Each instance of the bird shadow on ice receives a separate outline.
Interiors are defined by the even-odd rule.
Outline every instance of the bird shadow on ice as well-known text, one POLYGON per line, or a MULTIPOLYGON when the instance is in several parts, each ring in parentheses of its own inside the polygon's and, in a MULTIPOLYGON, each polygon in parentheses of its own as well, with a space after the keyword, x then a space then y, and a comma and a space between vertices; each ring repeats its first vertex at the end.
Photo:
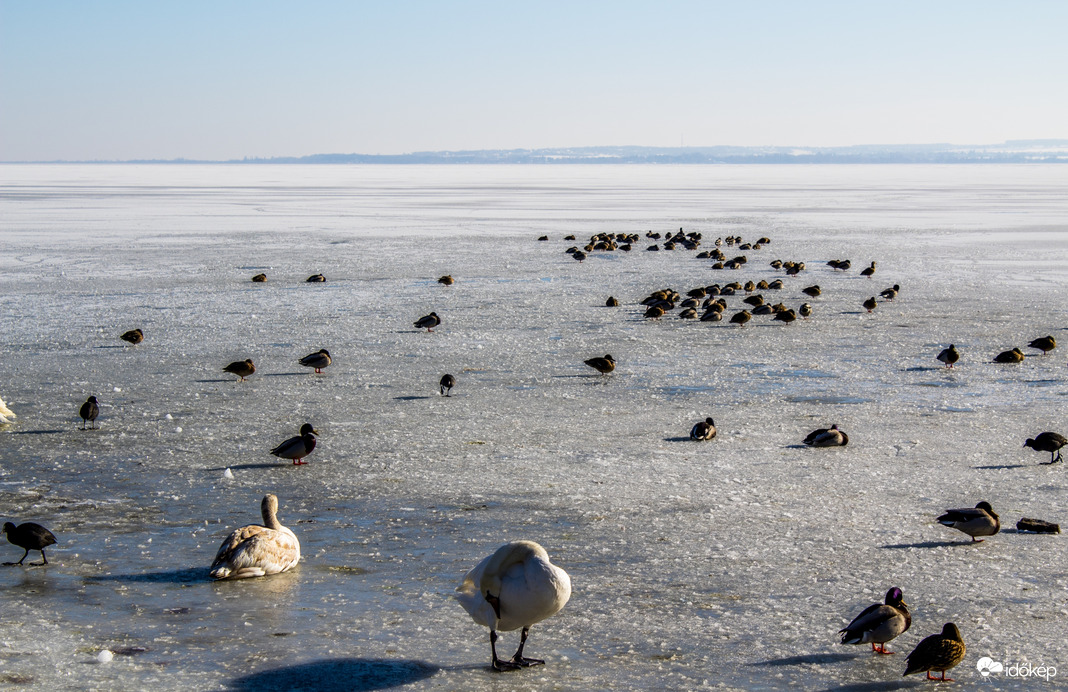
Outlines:
POLYGON ((279 377, 302 376, 309 374, 307 371, 296 371, 298 372, 274 373, 267 373, 262 376, 264 377, 279 377))
POLYGON ((665 442, 692 442, 691 438, 688 436, 678 436, 676 437, 671 437, 663 438, 665 442))
POLYGON ((210 468, 205 470, 210 471, 224 472, 228 468, 232 470, 247 470, 256 469, 279 468, 287 468, 294 465, 290 463, 251 463, 247 464, 240 464, 224 467, 210 468))
POLYGON ((850 661, 859 658, 859 654, 843 653, 825 653, 821 654, 811 654, 791 656, 783 658, 773 659, 752 663, 751 666, 789 666, 809 664, 824 664, 850 661))
POLYGON ((237 382, 241 380, 234 380, 231 378, 218 378, 216 379, 203 379, 195 380, 196 383, 216 383, 237 382))
POLYGON ((103 349, 124 349, 128 346, 121 345, 99 345, 94 348, 103 349))
POLYGON ((347 658, 343 659, 326 659, 266 670, 234 679, 230 684, 230 689, 245 692, 264 692, 274 690, 313 689, 320 692, 367 691, 394 688, 424 680, 434 675, 440 669, 423 661, 378 659, 347 658))
POLYGON ((898 549, 921 548, 934 548, 960 546, 968 546, 974 544, 970 542, 960 541, 923 541, 925 542, 894 544, 879 546, 883 549, 898 549))
POLYGON ((999 464, 997 465, 976 466, 972 468, 983 470, 1002 470, 1009 469, 1024 468, 1028 466, 1024 464, 999 464))
POLYGON ((893 680, 889 681, 876 681, 870 682, 850 683, 835 687, 825 689, 824 692, 875 692, 885 690, 896 690, 916 686, 921 680, 893 680))
POLYGON ((10 432, 13 435, 35 435, 58 434, 65 432, 65 430, 57 429, 52 430, 23 430, 10 432))
POLYGON ((124 582, 151 583, 170 583, 181 584, 202 582, 206 583, 215 581, 210 578, 207 568, 201 567, 193 567, 166 571, 131 574, 88 576, 83 579, 87 583, 124 582))
POLYGON ((432 398, 428 396, 421 396, 411 395, 409 396, 400 396, 394 397, 394 400, 403 401, 426 400, 432 398))

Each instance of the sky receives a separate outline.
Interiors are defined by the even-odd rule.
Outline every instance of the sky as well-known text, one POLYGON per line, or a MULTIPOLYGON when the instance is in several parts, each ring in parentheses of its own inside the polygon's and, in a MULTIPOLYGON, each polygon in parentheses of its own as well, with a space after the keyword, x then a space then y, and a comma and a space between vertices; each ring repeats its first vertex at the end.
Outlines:
POLYGON ((728 145, 825 146, 932 143, 991 144, 1014 139, 1068 138, 1068 2, 796 0, 625 1, 304 0, 300 2, 193 0, 154 1, 0 0, 0 161, 187 159, 217 160, 330 153, 394 154, 427 151, 628 145, 675 147, 728 145))

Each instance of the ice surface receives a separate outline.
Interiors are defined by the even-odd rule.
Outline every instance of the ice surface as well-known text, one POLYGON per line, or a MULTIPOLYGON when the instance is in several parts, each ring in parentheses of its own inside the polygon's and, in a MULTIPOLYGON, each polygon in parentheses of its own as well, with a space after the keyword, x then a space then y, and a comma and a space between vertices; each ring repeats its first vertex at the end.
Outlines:
MULTIPOLYGON (((839 645, 835 632, 892 586, 901 586, 915 621, 889 648, 905 653, 948 620, 959 624, 970 652, 955 674, 959 689, 987 689, 977 659, 1058 667, 1055 681, 998 679, 998 689, 1060 687, 1068 673, 1068 557, 1062 536, 1015 533, 1021 515, 1066 523, 1065 467, 1021 445, 1042 430, 1066 431, 1068 372, 1061 348, 1044 357, 1025 343, 1050 333, 1067 344, 1068 166, 715 167, 3 166, 0 170, 1 397, 19 417, 0 427, 0 520, 43 523, 58 536, 47 566, 0 568, 0 681, 32 688, 175 689, 550 689, 887 689, 924 684, 901 676, 904 659, 839 645), (464 573, 502 542, 536 539, 571 576, 575 593, 563 612, 533 628, 526 652, 548 665, 503 675, 490 672, 487 636, 451 598, 464 573), (774 302, 814 304, 815 316, 787 326, 757 317, 745 328, 665 317, 646 321, 637 302, 654 290, 784 277, 785 290, 762 292, 774 302), (301 538, 303 561, 292 573, 235 583, 211 583, 206 568, 230 529, 259 521, 259 499, 277 493, 281 520, 301 538), (772 237, 739 271, 716 271, 686 250, 646 252, 645 231, 703 233, 703 251, 719 236, 772 237), (933 521, 942 510, 990 501, 1006 528, 979 545, 933 521), (581 265, 563 251, 601 231, 643 234, 634 252, 592 253, 581 265), (322 433, 307 466, 295 467, 267 453, 309 420, 322 433), (851 436, 845 449, 803 449, 804 434, 835 422, 851 436), (100 431, 77 431, 77 407, 92 393, 101 401, 100 431), (720 435, 701 444, 686 438, 692 424, 713 416, 720 435), (335 361, 319 376, 295 362, 324 347, 335 361), (227 362, 252 358, 258 370, 244 383, 221 371, 227 362), (897 282, 901 296, 867 314, 861 302, 897 282), (581 362, 609 352, 619 365, 603 378, 581 362), (992 356, 1016 345, 1029 355, 1020 365, 993 365, 992 356), (807 270, 793 278, 768 266, 772 259, 805 261, 807 270), (947 371, 934 356, 952 341, 963 357, 947 371), (429 334, 410 325, 433 309, 444 322, 429 334), (438 379, 448 371, 458 379, 450 398, 438 395, 438 379), (145 342, 131 347, 117 337, 137 326, 145 342), (834 257, 854 261, 847 274, 824 265, 834 257), (879 263, 873 280, 858 276, 871 259, 879 263), (824 290, 815 300, 799 292, 815 282, 824 290), (303 283, 322 271, 326 284, 303 283)), ((17 560, 21 551, 3 542, 3 560, 17 560)))

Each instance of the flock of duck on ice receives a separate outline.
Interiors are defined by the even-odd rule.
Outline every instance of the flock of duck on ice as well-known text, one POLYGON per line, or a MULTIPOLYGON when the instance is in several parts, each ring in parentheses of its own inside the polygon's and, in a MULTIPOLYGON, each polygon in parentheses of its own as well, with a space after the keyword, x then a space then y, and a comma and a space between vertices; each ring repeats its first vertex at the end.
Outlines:
MULTIPOLYGON (((545 549, 535 541, 521 540, 503 545, 468 572, 457 589, 457 599, 473 620, 489 629, 492 668, 501 672, 545 663, 523 655, 531 626, 559 612, 571 597, 570 575, 551 561, 545 549), (518 648, 510 659, 497 655, 498 631, 510 631, 521 630, 518 648)), ((261 500, 262 525, 249 525, 234 530, 220 547, 208 572, 213 579, 239 579, 268 576, 292 569, 300 560, 300 544, 295 534, 278 521, 278 497, 269 493, 261 500)), ((812 306, 804 302, 796 312, 780 304, 770 305, 755 290, 782 290, 783 280, 702 286, 688 291, 685 301, 672 289, 657 290, 644 300, 646 318, 659 319, 680 304, 680 319, 696 319, 699 305, 704 311, 701 321, 721 321, 727 306, 725 297, 744 292, 747 307, 731 316, 729 322, 743 326, 759 314, 787 323, 812 315, 812 306)), ((909 629, 913 620, 900 588, 888 589, 884 601, 867 607, 839 632, 842 644, 870 644, 874 653, 891 654, 885 645, 909 629)), ((904 676, 925 671, 929 680, 949 680, 944 673, 964 660, 966 647, 958 627, 950 622, 938 633, 924 638, 908 656, 904 676)), ((949 509, 936 520, 968 535, 974 543, 999 532, 1000 518, 985 500, 972 508, 949 509)), ((6 523, 2 530, 9 542, 26 550, 19 562, 4 565, 22 565, 31 550, 39 551, 46 565, 45 548, 57 543, 55 536, 39 523, 6 523)), ((713 269, 739 269, 749 260, 743 255, 728 259, 722 248, 736 247, 738 251, 759 250, 771 241, 767 238, 745 244, 740 237, 717 238, 715 249, 696 256, 713 260, 713 269)), ((595 235, 584 248, 570 247, 566 252, 581 263, 592 252, 630 251, 640 240, 639 234, 603 234, 595 235)), ((287 439, 270 451, 299 465, 315 448, 317 431, 306 422, 297 436, 287 439)), ((809 447, 838 447, 848 445, 848 435, 835 425, 811 432, 802 442, 809 447)), ((1051 453, 1050 465, 1059 461, 1067 438, 1055 432, 1044 432, 1025 442, 1025 446, 1051 453)), ((662 250, 695 249, 701 245, 701 233, 667 234, 662 250)), ((78 409, 83 429, 96 427, 100 404, 93 395, 78 409)), ((327 349, 302 357, 298 363, 319 373, 333 362, 327 349)), ((691 427, 690 438, 697 441, 712 440, 718 431, 711 416, 691 427)), ((251 359, 230 363, 222 369, 244 380, 257 371, 251 359)), ((585 364, 606 376, 615 369, 615 359, 608 354, 585 360, 585 364)), ((771 265, 793 277, 806 270, 803 262, 773 261, 771 265)), ((1019 363, 1025 358, 1021 349, 1015 348, 995 356, 994 363, 1019 363)), ((416 328, 432 331, 442 320, 433 312, 413 322, 416 328)), ((936 355, 950 369, 961 357, 953 344, 936 355)), ((1029 346, 1047 353, 1057 347, 1053 336, 1032 340, 1029 346)), ((122 333, 121 338, 134 346, 145 339, 141 328, 122 333)), ((440 393, 447 397, 457 381, 448 373, 439 381, 440 393)), ((0 400, 0 424, 8 424, 17 416, 0 400)), ((837 271, 849 271, 850 260, 831 260, 827 264, 837 271)), ((1039 521, 1029 527, 1039 531, 1060 531, 1058 526, 1039 521)), ((901 288, 898 284, 880 293, 885 300, 894 300, 901 288)), ((801 289, 809 298, 822 295, 819 285, 801 289)), ((870 278, 877 269, 874 261, 860 273, 870 278)), ((308 277, 308 283, 326 282, 322 273, 308 277)), ((870 313, 877 302, 874 296, 862 304, 870 313)), ((452 275, 437 279, 442 285, 453 285, 452 275)), ((620 301, 610 296, 605 305, 615 308, 620 301)), ((650 231, 645 237, 656 242, 662 236, 650 231)), ((267 282, 266 274, 257 274, 252 282, 267 282)), ((660 243, 653 243, 646 251, 661 251, 660 243)))

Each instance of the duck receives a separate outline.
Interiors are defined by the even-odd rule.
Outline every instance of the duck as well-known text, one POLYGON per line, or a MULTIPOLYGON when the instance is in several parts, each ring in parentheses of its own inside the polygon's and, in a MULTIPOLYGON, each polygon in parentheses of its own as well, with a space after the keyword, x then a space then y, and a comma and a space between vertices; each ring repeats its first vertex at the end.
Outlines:
POLYGON ((822 447, 847 446, 849 438, 846 433, 838 429, 837 425, 833 424, 830 428, 824 429, 818 429, 808 434, 802 443, 811 447, 822 447))
POLYGON ((945 364, 947 368, 952 368, 955 363, 959 361, 960 356, 954 344, 950 344, 948 348, 942 350, 937 356, 937 360, 945 364))
POLYGON ((456 381, 453 375, 449 374, 445 374, 440 378, 439 384, 441 395, 446 397, 450 396, 451 387, 455 387, 456 381))
POLYGON ((432 312, 420 318, 414 322, 414 326, 419 329, 426 328, 428 332, 432 332, 434 327, 439 325, 441 321, 436 312, 432 312))
POLYGON ((144 338, 143 331, 139 328, 129 330, 122 334, 120 338, 128 343, 136 345, 142 342, 144 338))
POLYGON ((1032 348, 1040 350, 1045 354, 1055 349, 1056 347, 1056 343, 1055 339, 1051 334, 1046 336, 1033 340, 1027 345, 1032 348))
POLYGON ((944 624, 941 633, 924 638, 907 657, 907 666, 903 676, 926 671, 927 680, 954 681, 945 677, 945 672, 959 664, 965 657, 966 647, 961 634, 957 626, 952 622, 944 624), (931 676, 931 671, 941 671, 941 678, 936 678, 931 676))
POLYGON ((783 322, 787 324, 797 320, 797 315, 794 310, 790 309, 779 311, 776 312, 773 318, 774 320, 783 322))
POLYGON ((437 281, 440 284, 448 286, 453 285, 455 281, 451 275, 445 275, 438 278, 437 281))
POLYGON ((251 578, 270 575, 288 571, 300 561, 300 547, 298 539, 290 529, 282 525, 277 518, 278 500, 274 494, 266 494, 261 501, 261 513, 264 525, 248 525, 233 531, 221 545, 210 568, 210 576, 215 580, 251 578))
POLYGON ((802 293, 803 293, 811 297, 817 297, 821 295, 821 288, 817 285, 813 285, 802 289, 802 293))
POLYGON ((716 436, 717 432, 713 419, 710 416, 703 421, 696 423, 692 428, 690 432, 690 438, 696 441, 711 440, 716 436))
POLYGON ((524 657, 524 649, 531 626, 558 613, 569 600, 571 593, 571 581, 567 572, 552 563, 546 550, 534 541, 520 540, 507 543, 479 562, 477 566, 466 574, 457 590, 456 598, 474 622, 488 628, 491 647, 491 664, 494 670, 503 671, 544 664, 544 660, 524 657), (496 650, 498 631, 510 631, 521 628, 519 646, 512 658, 505 660, 498 657, 496 650))
POLYGON ((973 508, 949 509, 936 519, 942 525, 957 529, 970 536, 973 542, 983 542, 978 536, 989 536, 997 534, 1000 529, 1000 521, 998 515, 994 512, 989 502, 981 501, 973 508))
POLYGON ((660 319, 665 313, 664 308, 658 305, 653 305, 648 308, 645 312, 643 316, 648 319, 660 319))
POLYGON ((803 303, 799 308, 798 313, 801 317, 806 319, 810 317, 813 313, 813 309, 810 303, 803 303))
POLYGON ((303 465, 307 463, 302 460, 313 451, 316 445, 316 431, 310 423, 306 423, 301 426, 298 436, 289 438, 270 451, 272 455, 293 460, 293 465, 303 465))
POLYGON ((1025 441, 1024 446, 1033 448, 1037 451, 1047 451, 1051 453, 1050 465, 1061 460, 1061 448, 1068 444, 1068 440, 1064 436, 1054 432, 1042 432, 1033 439, 1029 438, 1025 441))
POLYGON ((309 276, 306 280, 307 283, 318 283, 326 281, 324 274, 314 274, 316 275, 309 276))
POLYGON ((597 357, 585 360, 584 363, 590 367, 595 369, 603 375, 606 375, 614 370, 616 364, 613 358, 610 354, 607 354, 603 357, 597 357))
POLYGON ((300 359, 298 362, 302 366, 314 368, 315 373, 321 373, 323 369, 331 365, 332 359, 329 353, 326 349, 320 349, 318 352, 310 354, 300 359))
POLYGON ((1012 350, 999 353, 994 359, 994 363, 1019 363, 1023 361, 1025 357, 1022 351, 1018 348, 1013 348, 1012 350))
POLYGON ((25 553, 17 563, 4 563, 8 565, 22 565, 30 550, 41 551, 42 561, 40 565, 48 565, 44 549, 49 546, 57 543, 56 537, 46 528, 36 523, 30 522, 23 523, 17 526, 11 522, 6 522, 0 532, 7 535, 7 540, 12 544, 24 549, 25 553))
POLYGON ((232 362, 224 367, 222 371, 237 375, 241 379, 238 381, 244 381, 245 378, 255 373, 256 369, 254 363, 250 358, 245 360, 232 362))
POLYGON ((745 327, 743 326, 750 321, 752 317, 751 313, 745 310, 736 313, 729 319, 730 323, 745 327))
POLYGON ((92 424, 92 429, 96 429, 95 421, 99 414, 99 407, 98 402, 95 396, 89 396, 86 401, 81 406, 79 410, 79 415, 83 421, 82 427, 79 429, 86 430, 85 426, 87 422, 92 424))
POLYGON ((875 297, 873 296, 863 302, 863 307, 866 308, 868 313, 872 313, 878 304, 875 297))
POLYGON ((871 264, 860 272, 861 275, 871 278, 875 274, 876 262, 872 260, 871 264))
POLYGON ((891 287, 883 290, 879 295, 889 301, 893 301, 900 291, 900 287, 897 283, 891 287))
POLYGON ((251 281, 259 283, 267 281, 267 275, 263 273, 252 276, 251 281))
POLYGON ((842 644, 858 645, 871 642, 873 652, 887 655, 895 653, 886 649, 885 644, 906 631, 910 628, 912 620, 908 606, 903 600, 903 591, 897 587, 893 587, 887 591, 883 604, 875 603, 866 608, 839 632, 842 644))
POLYGON ((614 297, 615 296, 611 296, 606 300, 605 307, 617 307, 620 305, 619 300, 614 297))

